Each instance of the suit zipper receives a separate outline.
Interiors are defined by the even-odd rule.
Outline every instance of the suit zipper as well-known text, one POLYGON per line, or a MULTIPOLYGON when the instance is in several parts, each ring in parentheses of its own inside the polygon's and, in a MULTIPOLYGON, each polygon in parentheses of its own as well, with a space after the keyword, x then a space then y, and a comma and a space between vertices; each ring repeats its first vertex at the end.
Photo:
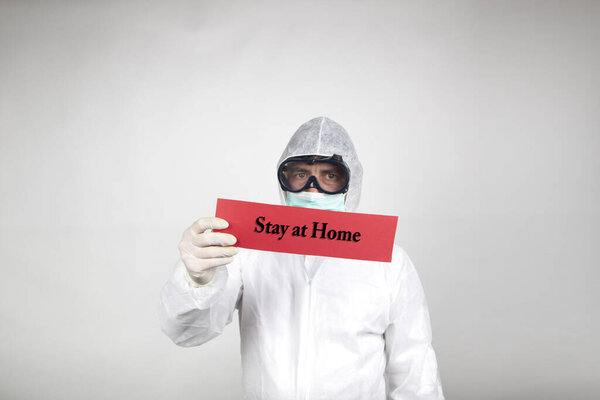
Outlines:
POLYGON ((309 365, 308 360, 310 337, 311 322, 312 294, 312 280, 307 276, 308 291, 305 303, 306 307, 304 313, 304 318, 305 326, 301 333, 301 339, 299 353, 298 375, 297 384, 296 400, 309 400, 309 386, 310 382, 309 375, 309 365))
POLYGON ((310 379, 308 357, 309 352, 310 336, 309 336, 311 325, 312 298, 312 279, 309 279, 308 284, 308 306, 306 330, 305 334, 306 342, 304 358, 304 367, 305 387, 305 391, 304 400, 309 400, 310 383, 310 379))

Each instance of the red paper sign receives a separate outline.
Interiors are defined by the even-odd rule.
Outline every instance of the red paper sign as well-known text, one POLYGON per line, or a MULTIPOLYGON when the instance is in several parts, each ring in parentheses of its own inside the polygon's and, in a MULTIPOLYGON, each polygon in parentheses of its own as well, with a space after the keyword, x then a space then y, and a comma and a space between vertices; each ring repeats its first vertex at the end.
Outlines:
POLYGON ((273 205, 259 203, 222 199, 217 199, 216 216, 229 222, 229 228, 219 231, 233 234, 237 239, 236 246, 253 249, 289 253, 389 262, 391 261, 395 233, 398 217, 381 215, 328 211, 307 208, 273 205))

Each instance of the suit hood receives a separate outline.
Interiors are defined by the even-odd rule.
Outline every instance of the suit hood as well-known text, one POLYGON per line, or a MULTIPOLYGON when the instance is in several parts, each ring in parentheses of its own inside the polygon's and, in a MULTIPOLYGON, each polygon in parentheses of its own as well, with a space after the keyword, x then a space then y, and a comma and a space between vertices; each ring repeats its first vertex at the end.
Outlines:
MULTIPOLYGON (((356 153, 354 146, 346 130, 340 125, 334 121, 326 117, 322 116, 310 120, 301 125, 296 131, 291 138, 283 152, 278 162, 277 167, 288 158, 298 156, 315 155, 329 157, 335 154, 341 155, 348 166, 350 170, 350 180, 345 205, 346 211, 354 211, 358 208, 362 186, 362 177, 363 173, 361 164, 356 153)), ((280 196, 283 204, 285 204, 285 197, 284 192, 280 187, 280 196)))

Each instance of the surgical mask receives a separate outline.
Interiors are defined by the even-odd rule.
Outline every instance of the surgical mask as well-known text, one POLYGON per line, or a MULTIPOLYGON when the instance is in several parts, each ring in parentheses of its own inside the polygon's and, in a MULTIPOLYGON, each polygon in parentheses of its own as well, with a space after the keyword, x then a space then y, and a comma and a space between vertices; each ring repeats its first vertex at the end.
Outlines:
POLYGON ((286 205, 290 206, 310 208, 335 211, 345 211, 345 193, 331 194, 312 192, 300 192, 296 193, 292 192, 286 192, 286 205))

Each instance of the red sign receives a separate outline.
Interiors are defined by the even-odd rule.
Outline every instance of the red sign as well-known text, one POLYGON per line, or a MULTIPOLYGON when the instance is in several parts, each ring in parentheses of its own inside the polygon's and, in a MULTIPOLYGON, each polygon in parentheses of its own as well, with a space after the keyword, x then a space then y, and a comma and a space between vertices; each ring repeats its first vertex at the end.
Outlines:
POLYGON ((390 262, 398 216, 391 216, 330 211, 308 208, 272 205, 259 203, 222 199, 217 199, 216 216, 229 222, 229 228, 219 231, 233 234, 237 239, 236 246, 253 249, 288 253, 390 262))

